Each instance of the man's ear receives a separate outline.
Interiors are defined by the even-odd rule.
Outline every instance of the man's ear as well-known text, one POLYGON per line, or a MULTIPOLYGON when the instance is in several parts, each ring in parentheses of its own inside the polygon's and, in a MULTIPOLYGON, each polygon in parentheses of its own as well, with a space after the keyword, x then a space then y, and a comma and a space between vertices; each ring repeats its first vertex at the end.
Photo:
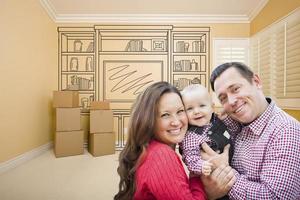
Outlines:
POLYGON ((262 82, 260 78, 257 74, 254 74, 253 78, 252 79, 253 84, 259 89, 262 89, 262 82))

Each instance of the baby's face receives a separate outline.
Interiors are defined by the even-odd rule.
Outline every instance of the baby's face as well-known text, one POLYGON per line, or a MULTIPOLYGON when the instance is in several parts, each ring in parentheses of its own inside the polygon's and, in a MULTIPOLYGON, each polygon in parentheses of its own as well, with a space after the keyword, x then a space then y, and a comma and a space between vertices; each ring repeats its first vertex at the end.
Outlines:
POLYGON ((208 92, 199 90, 195 90, 197 91, 192 91, 187 94, 184 95, 183 99, 185 107, 189 122, 189 124, 197 126, 203 126, 209 124, 213 113, 212 102, 208 92))

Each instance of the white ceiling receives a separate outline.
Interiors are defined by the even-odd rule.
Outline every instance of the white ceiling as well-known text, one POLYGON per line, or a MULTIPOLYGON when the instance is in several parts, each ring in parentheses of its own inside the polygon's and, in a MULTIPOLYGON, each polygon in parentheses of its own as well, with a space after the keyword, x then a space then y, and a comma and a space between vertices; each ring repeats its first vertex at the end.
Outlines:
POLYGON ((153 22, 190 23, 249 23, 266 4, 269 0, 40 0, 41 3, 53 20, 58 23, 81 22, 153 22))

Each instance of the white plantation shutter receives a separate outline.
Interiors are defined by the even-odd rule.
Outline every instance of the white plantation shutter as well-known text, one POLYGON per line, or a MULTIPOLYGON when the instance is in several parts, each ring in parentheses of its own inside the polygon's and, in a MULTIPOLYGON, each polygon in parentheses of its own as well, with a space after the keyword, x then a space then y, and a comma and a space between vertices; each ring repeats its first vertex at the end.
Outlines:
MULTIPOLYGON (((214 38, 213 41, 213 65, 212 70, 221 64, 228 62, 240 62, 244 63, 248 66, 249 58, 249 39, 247 38, 228 38, 224 39, 220 38, 214 38)), ((217 98, 214 92, 212 95, 213 101, 217 107, 221 107, 220 103, 217 98)))
POLYGON ((249 56, 249 39, 235 39, 231 38, 227 39, 219 39, 215 38, 214 40, 213 38, 213 47, 214 51, 213 58, 213 69, 217 66, 226 62, 242 62, 246 64, 248 64, 249 56))
POLYGON ((251 58, 249 62, 249 67, 251 67, 254 72, 254 73, 259 74, 260 71, 259 66, 259 56, 258 58, 259 52, 259 40, 256 38, 252 38, 250 41, 250 58, 251 58))
POLYGON ((263 90, 266 96, 271 96, 271 88, 272 84, 271 67, 272 62, 271 49, 272 44, 271 43, 272 37, 270 36, 265 35, 265 37, 263 37, 260 39, 259 46, 259 61, 260 69, 259 74, 262 80, 263 84, 264 85, 263 90))
POLYGON ((273 72, 275 74, 274 76, 275 88, 272 96, 278 98, 284 98, 285 80, 285 75, 284 77, 285 71, 285 27, 284 25, 280 25, 274 28, 274 35, 275 39, 274 44, 275 42, 274 60, 275 60, 273 72))
POLYGON ((250 62, 254 71, 259 74, 262 80, 265 95, 271 96, 278 101, 280 105, 286 108, 296 109, 300 109, 300 104, 298 103, 300 100, 300 8, 290 15, 278 22, 270 26, 266 29, 251 37, 250 42, 251 49, 250 58, 250 62))
POLYGON ((300 98, 300 14, 296 16, 298 17, 291 18, 286 24, 286 74, 285 72, 286 78, 286 84, 285 97, 290 98, 300 98))

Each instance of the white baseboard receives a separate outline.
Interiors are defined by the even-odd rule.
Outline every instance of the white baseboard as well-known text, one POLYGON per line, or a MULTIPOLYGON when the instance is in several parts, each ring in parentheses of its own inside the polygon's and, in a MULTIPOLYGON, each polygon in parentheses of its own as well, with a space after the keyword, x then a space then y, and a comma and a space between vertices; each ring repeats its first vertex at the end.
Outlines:
POLYGON ((50 142, 46 144, 36 148, 30 151, 20 155, 14 158, 9 160, 2 163, 0 163, 0 174, 1 174, 22 164, 42 154, 52 148, 53 144, 53 142, 50 142))

